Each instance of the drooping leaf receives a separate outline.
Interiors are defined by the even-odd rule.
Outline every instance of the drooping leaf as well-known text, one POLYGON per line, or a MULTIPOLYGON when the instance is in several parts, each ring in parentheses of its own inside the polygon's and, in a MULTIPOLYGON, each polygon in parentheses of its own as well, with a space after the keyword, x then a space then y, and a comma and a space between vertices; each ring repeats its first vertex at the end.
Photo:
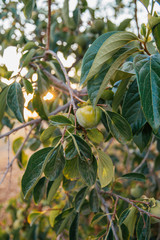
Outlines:
POLYGON ((132 19, 126 18, 128 19, 123 20, 119 25, 117 29, 119 31, 123 31, 128 27, 130 26, 130 23, 132 19))
POLYGON ((49 140, 49 137, 50 139, 53 135, 56 128, 55 126, 49 126, 49 127, 45 129, 42 133, 40 137, 40 141, 43 142, 47 142, 45 141, 49 140))
POLYGON ((98 212, 99 208, 99 201, 97 191, 95 188, 93 188, 90 193, 89 200, 90 207, 91 211, 95 213, 98 212))
POLYGON ((160 55, 156 54, 151 56, 141 55, 136 56, 134 60, 135 68, 136 72, 139 91, 142 107, 145 117, 148 122, 151 126, 155 132, 157 132, 160 126, 160 90, 159 92, 160 84, 160 74, 159 70, 160 64, 160 55))
POLYGON ((37 183, 35 187, 34 186, 33 194, 34 200, 36 204, 40 202, 41 201, 43 197, 45 192, 46 182, 46 178, 44 177, 42 177, 37 183))
MULTIPOLYGON (((98 50, 92 65, 85 79, 81 78, 81 84, 83 84, 85 83, 98 73, 101 69, 104 63, 108 60, 121 48, 128 43, 132 41, 137 40, 137 36, 135 34, 128 32, 118 32, 116 33, 111 33, 111 35, 109 38, 107 34, 107 39, 103 43, 98 50)), ((91 52, 88 52, 87 55, 91 52)), ((83 65, 82 66, 83 68, 83 65)))
POLYGON ((76 152, 80 152, 80 155, 83 156, 88 159, 92 159, 92 151, 90 147, 86 142, 87 141, 85 141, 80 137, 76 135, 73 135, 73 137, 74 137, 79 150, 76 152))
POLYGON ((71 160, 77 156, 78 154, 77 150, 74 144, 73 140, 71 141, 70 141, 66 147, 65 151, 65 155, 66 159, 71 160))
POLYGON ((51 227, 54 227, 55 219, 60 213, 62 211, 56 207, 58 206, 54 206, 50 212, 49 216, 49 220, 51 227))
POLYGON ((23 52, 31 49, 36 47, 37 45, 36 46, 35 42, 29 41, 31 42, 27 42, 23 48, 22 52, 23 50, 23 52))
POLYGON ((136 231, 137 239, 140 240, 149 240, 150 238, 151 233, 150 230, 151 232, 150 227, 150 220, 149 216, 146 215, 148 214, 143 214, 143 216, 140 216, 140 217, 137 224, 136 231))
POLYGON ((73 18, 70 18, 69 13, 69 0, 64 0, 64 2, 62 10, 62 15, 65 23, 67 27, 71 29, 71 30, 75 30, 76 26, 75 22, 73 18))
POLYGON ((54 147, 49 153, 47 157, 48 159, 48 161, 45 167, 44 172, 45 176, 51 181, 53 181, 62 173, 65 163, 65 159, 63 153, 63 149, 61 145, 57 146, 59 147, 54 147))
POLYGON ((105 219, 107 224, 107 218, 106 220, 107 217, 105 216, 107 215, 102 212, 97 212, 99 213, 96 213, 92 219, 91 224, 93 224, 93 225, 98 223, 99 222, 103 219, 105 219))
POLYGON ((66 117, 62 115, 54 115, 56 116, 52 116, 51 121, 50 120, 51 125, 57 126, 60 125, 58 126, 63 126, 72 125, 72 122, 66 117))
POLYGON ((9 80, 9 79, 11 76, 13 72, 14 71, 8 71, 7 67, 5 65, 1 65, 3 66, 0 66, 0 76, 9 80))
POLYGON ((127 208, 127 209, 124 210, 121 214, 119 218, 119 224, 121 225, 124 221, 128 215, 130 211, 131 210, 127 208))
POLYGON ((131 85, 130 85, 123 102, 122 110, 122 114, 126 120, 127 120, 130 125, 131 126, 133 135, 137 133, 144 125, 146 122, 141 106, 140 98, 138 90, 138 88, 136 80, 135 79, 131 85))
POLYGON ((8 89, 10 87, 7 87, 3 88, 3 89, 0 93, 0 123, 2 119, 5 111, 7 101, 7 97, 8 89))
POLYGON ((134 207, 132 207, 131 206, 130 211, 128 215, 123 222, 126 226, 128 229, 130 236, 133 237, 134 235, 135 227, 137 219, 137 214, 138 210, 134 207))
POLYGON ((140 0, 140 1, 146 8, 147 9, 149 4, 149 0, 140 0))
POLYGON ((147 149, 147 147, 149 144, 151 140, 152 136, 152 129, 148 123, 147 123, 142 127, 141 131, 134 135, 133 140, 134 142, 140 150, 142 153, 146 147, 147 149))
POLYGON ((106 112, 105 112, 109 128, 113 136, 121 143, 125 143, 131 140, 132 136, 132 133, 131 128, 127 121, 119 114, 114 112, 108 111, 106 112))
POLYGON ((81 207, 85 199, 87 193, 88 187, 85 187, 81 189, 76 195, 74 203, 75 205, 76 212, 80 212, 81 207))
POLYGON ((75 180, 79 178, 80 177, 79 172, 78 165, 78 161, 77 157, 69 160, 66 160, 65 166, 63 170, 63 173, 66 178, 71 180, 75 180))
POLYGON ((98 175, 101 185, 102 188, 106 186, 114 180, 114 170, 112 161, 110 157, 105 153, 100 150, 97 150, 98 156, 98 175))
POLYGON ((142 181, 144 182, 146 178, 145 177, 143 174, 139 173, 129 173, 122 176, 122 178, 123 178, 131 180, 142 181))
POLYGON ((50 146, 49 148, 45 148, 40 150, 33 154, 30 158, 25 172, 22 178, 22 183, 21 181, 22 187, 22 191, 24 195, 25 199, 27 196, 32 190, 35 186, 39 180, 41 176, 48 159, 46 158, 48 153, 53 149, 50 146))
POLYGON ((25 17, 29 19, 31 17, 33 9, 34 9, 35 3, 37 1, 33 0, 26 0, 28 1, 24 0, 23 0, 24 6, 23 12, 24 12, 25 17))
POLYGON ((36 211, 35 210, 33 211, 29 214, 27 219, 29 224, 31 225, 29 226, 32 226, 38 218, 42 216, 43 213, 44 215, 44 212, 36 211))
POLYGON ((87 160, 86 158, 80 157, 79 158, 78 167, 79 165, 79 171, 81 176, 87 185, 91 186, 95 183, 97 174, 97 162, 94 156, 93 155, 92 159, 87 160))
POLYGON ((29 93, 33 93, 33 89, 32 85, 30 81, 24 78, 23 77, 23 82, 25 90, 26 90, 27 94, 29 93))
POLYGON ((78 240, 78 232, 79 218, 79 213, 76 213, 76 214, 73 220, 69 230, 69 240, 78 240))
POLYGON ((38 113, 41 118, 45 120, 49 120, 48 119, 44 105, 44 103, 41 98, 40 93, 37 91, 36 91, 33 97, 32 103, 33 105, 34 110, 38 113))
POLYGON ((54 228, 56 232, 57 235, 61 233, 67 224, 71 217, 73 213, 74 208, 73 210, 73 208, 70 208, 65 210, 55 218, 55 223, 54 228))
POLYGON ((33 49, 29 50, 30 51, 26 54, 22 64, 22 67, 26 67, 30 62, 32 58, 35 54, 36 53, 36 49, 32 48, 33 49))
POLYGON ((87 131, 87 135, 89 139, 93 142, 97 144, 100 144, 103 140, 104 142, 104 138, 102 133, 96 128, 88 130, 87 131))
POLYGON ((47 203, 50 204, 54 197, 61 183, 63 176, 61 173, 54 181, 49 182, 47 190, 47 203))
POLYGON ((12 110, 16 118, 21 122, 23 122, 24 118, 23 120, 23 116, 24 100, 22 91, 21 86, 19 83, 15 82, 9 86, 7 97, 7 103, 8 107, 12 110))

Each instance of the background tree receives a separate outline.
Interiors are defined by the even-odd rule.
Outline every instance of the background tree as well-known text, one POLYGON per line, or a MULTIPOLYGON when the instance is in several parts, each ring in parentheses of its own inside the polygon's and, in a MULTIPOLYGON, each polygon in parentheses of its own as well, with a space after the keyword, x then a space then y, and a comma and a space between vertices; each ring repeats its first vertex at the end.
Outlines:
POLYGON ((0 181, 1 185, 16 159, 20 168, 26 168, 21 182, 22 190, 20 199, 10 201, 7 209, 12 217, 12 222, 9 228, 2 227, 0 233, 1 239, 112 239, 159 239, 160 204, 159 197, 159 186, 160 108, 160 18, 156 11, 159 7, 160 1, 140 1, 148 15, 148 25, 142 24, 140 28, 137 17, 137 1, 114 1, 110 6, 116 19, 122 12, 131 11, 133 18, 126 19, 117 25, 106 16, 102 18, 96 16, 101 13, 99 7, 101 2, 98 2, 96 9, 91 9, 86 0, 79 0, 74 11, 70 15, 69 8, 69 0, 65 0, 61 9, 57 2, 49 0, 44 2, 32 0, 7 1, 3 0, 1 7, 1 55, 8 46, 16 46, 22 53, 18 75, 13 76, 13 72, 8 71, 5 65, 0 66, 0 74, 1 80, 6 79, 11 80, 8 85, 1 81, 0 103, 1 138, 7 138, 15 131, 30 126, 27 136, 15 139, 13 143, 14 158, 9 161, 0 181), (29 93, 34 95, 28 104, 27 109, 38 114, 37 118, 24 121, 24 95, 29 93), (75 59, 71 67, 65 68, 60 58, 60 51, 66 59, 69 55, 75 59), (44 97, 49 92, 54 94, 54 99, 44 102, 44 97), (27 162, 26 148, 34 152, 27 162), (136 33, 124 31, 130 27, 130 22, 136 33), (3 132, 4 125, 9 128, 9 132, 3 132), (87 22, 84 17, 87 12, 88 16, 87 22), (27 72, 22 74, 24 67, 27 72), (3 27, 7 23, 7 29, 3 27), (18 121, 19 125, 15 126, 18 121))

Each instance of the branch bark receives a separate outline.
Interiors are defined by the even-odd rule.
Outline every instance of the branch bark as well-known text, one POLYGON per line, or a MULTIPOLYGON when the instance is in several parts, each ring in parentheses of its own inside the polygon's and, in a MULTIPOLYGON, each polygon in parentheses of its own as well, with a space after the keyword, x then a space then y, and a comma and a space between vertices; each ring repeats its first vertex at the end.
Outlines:
POLYGON ((47 38, 46 49, 49 50, 50 42, 50 35, 51 21, 51 0, 48 0, 48 17, 47 32, 47 38))

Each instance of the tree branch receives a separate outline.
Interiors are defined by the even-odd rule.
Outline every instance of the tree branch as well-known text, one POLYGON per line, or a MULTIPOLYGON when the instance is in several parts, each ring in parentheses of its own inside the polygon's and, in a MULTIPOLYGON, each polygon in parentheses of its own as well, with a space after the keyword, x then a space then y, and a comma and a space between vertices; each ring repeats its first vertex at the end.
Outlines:
POLYGON ((12 162, 9 162, 6 170, 3 175, 3 176, 0 181, 0 183, 1 185, 9 171, 12 166, 14 162, 15 161, 22 150, 30 135, 32 131, 36 126, 37 123, 35 123, 30 130, 25 139, 21 145, 16 153, 16 154, 12 160, 10 161, 12 162))
MULTIPOLYGON (((39 118, 37 119, 35 119, 28 122, 24 124, 23 124, 20 126, 16 128, 15 128, 8 132, 1 135, 0 134, 0 139, 7 136, 11 135, 12 133, 21 129, 24 128, 29 125, 36 124, 40 123, 43 119, 39 118)), ((68 103, 67 103, 64 105, 59 107, 54 111, 50 113, 49 112, 49 116, 55 115, 60 112, 64 110, 68 107, 69 107, 70 103, 69 101, 68 103)))
POLYGON ((47 38, 46 49, 49 50, 50 42, 50 34, 51 20, 51 0, 48 0, 48 17, 47 32, 47 38))

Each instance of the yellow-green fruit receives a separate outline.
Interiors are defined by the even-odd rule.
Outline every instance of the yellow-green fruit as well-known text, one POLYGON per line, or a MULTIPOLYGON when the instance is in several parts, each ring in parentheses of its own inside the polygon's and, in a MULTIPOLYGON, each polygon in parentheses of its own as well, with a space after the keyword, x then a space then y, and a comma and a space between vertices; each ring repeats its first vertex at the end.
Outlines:
POLYGON ((143 194, 144 191, 142 187, 138 186, 133 187, 135 188, 131 188, 130 193, 131 191, 131 195, 135 198, 140 198, 143 194))
POLYGON ((96 126, 99 122, 101 118, 101 111, 99 107, 96 107, 94 108, 90 105, 89 105, 78 109, 76 113, 77 120, 80 125, 85 128, 92 128, 96 126))
MULTIPOLYGON (((156 203, 154 207, 151 207, 150 212, 152 214, 158 216, 156 217, 160 217, 160 201, 158 200, 156 200, 156 203)), ((155 223, 160 222, 160 220, 153 217, 151 219, 151 223, 155 223)))
POLYGON ((84 47, 87 45, 88 39, 86 35, 82 34, 82 35, 76 37, 76 40, 75 40, 77 44, 83 48, 84 47))
POLYGON ((98 32, 103 30, 105 26, 105 24, 103 20, 99 19, 98 19, 94 21, 94 26, 95 28, 98 32))

